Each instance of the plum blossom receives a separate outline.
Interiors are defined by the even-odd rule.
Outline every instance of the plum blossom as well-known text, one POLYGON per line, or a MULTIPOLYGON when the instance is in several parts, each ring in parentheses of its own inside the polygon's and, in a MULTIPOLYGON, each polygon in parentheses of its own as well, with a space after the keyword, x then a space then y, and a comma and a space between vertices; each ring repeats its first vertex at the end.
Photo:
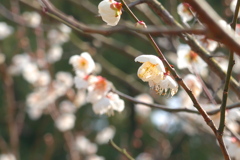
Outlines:
POLYGON ((122 4, 119 2, 117 2, 113 0, 104 0, 100 2, 98 6, 98 11, 101 16, 103 21, 107 23, 107 25, 114 26, 116 26, 118 23, 120 19, 122 13, 121 8, 122 10, 122 4))
POLYGON ((55 123, 56 129, 57 127, 59 131, 63 132, 69 130, 70 130, 74 127, 76 118, 75 115, 69 113, 65 113, 61 115, 56 118, 55 123))
POLYGON ((169 90, 169 94, 172 96, 177 93, 178 89, 178 85, 175 80, 174 80, 168 75, 164 75, 163 79, 159 78, 157 78, 153 80, 149 81, 149 84, 150 88, 151 88, 156 91, 159 95, 166 95, 168 92, 169 90))
POLYGON ((63 51, 62 47, 59 45, 55 45, 51 46, 51 47, 48 51, 47 55, 47 59, 49 63, 53 63, 59 61, 61 59, 63 51))
POLYGON ((0 40, 2 40, 6 38, 7 37, 12 34, 13 30, 13 27, 12 27, 8 25, 4 22, 0 22, 0 40))
POLYGON ((117 94, 111 92, 110 91, 107 95, 94 103, 93 104, 93 110, 95 114, 98 114, 103 115, 101 114, 113 115, 114 113, 114 111, 121 112, 123 111, 124 107, 124 101, 122 99, 121 100, 117 94))
POLYGON ((52 29, 49 31, 47 36, 51 44, 60 45, 69 41, 69 35, 71 32, 71 28, 63 24, 62 24, 58 26, 58 30, 56 29, 52 29))
POLYGON ((207 38, 207 37, 203 35, 200 35, 196 36, 196 38, 200 44, 202 46, 209 51, 212 52, 217 48, 218 44, 219 43, 215 41, 207 38))
POLYGON ((85 137, 81 135, 80 135, 76 137, 75 144, 76 149, 80 152, 85 155, 89 155, 94 154, 96 153, 98 149, 97 145, 91 142, 85 137))
POLYGON ((180 16, 183 22, 187 22, 192 20, 194 17, 193 13, 194 14, 196 13, 192 12, 190 12, 194 10, 189 11, 191 10, 189 9, 191 9, 191 6, 187 3, 180 3, 177 8, 177 12, 180 16))
POLYGON ((112 88, 112 83, 111 83, 103 77, 101 76, 92 76, 89 81, 89 85, 87 89, 88 90, 87 101, 93 103, 94 103, 102 98, 107 95, 107 94, 112 88))
POLYGON ((72 102, 68 100, 66 100, 62 101, 59 105, 59 111, 62 113, 67 113, 72 114, 70 113, 75 113, 77 109, 77 107, 75 107, 75 106, 72 102))
POLYGON ((6 58, 4 57, 6 56, 2 53, 0 53, 0 65, 4 63, 6 58))
POLYGON ((90 54, 88 52, 84 52, 82 53, 80 54, 82 55, 75 55, 70 58, 69 62, 73 67, 74 68, 77 75, 81 77, 82 77, 91 73, 95 68, 95 63, 92 58, 90 54))
POLYGON ((97 134, 96 138, 96 142, 99 144, 104 144, 108 143, 111 138, 112 140, 115 134, 115 128, 112 126, 108 126, 110 127, 107 127, 102 130, 97 134))
MULTIPOLYGON (((149 113, 150 115, 151 109, 151 108, 145 105, 141 104, 135 104, 135 110, 137 113, 139 115, 143 117, 148 117, 149 113)), ((145 93, 141 94, 135 97, 135 99, 140 101, 143 102, 151 104, 153 103, 153 98, 148 94, 145 93)))
POLYGON ((34 28, 38 27, 40 25, 41 21, 41 15, 40 17, 39 13, 35 12, 24 12, 22 15, 24 20, 25 20, 28 25, 34 28))
POLYGON ((157 78, 163 79, 163 75, 165 71, 165 70, 164 66, 162 62, 157 56, 153 55, 142 55, 135 58, 135 62, 137 62, 144 63, 139 67, 138 72, 138 77, 144 81, 148 81, 153 80, 157 78))
POLYGON ((16 160, 16 157, 11 153, 3 153, 5 154, 0 154, 0 160, 16 160))
POLYGON ((207 65, 198 55, 198 54, 191 50, 191 49, 188 45, 182 44, 178 46, 177 53, 178 56, 177 61, 177 65, 179 69, 181 69, 188 68, 190 72, 195 72, 200 73, 207 65))
POLYGON ((105 160, 105 158, 101 156, 95 155, 90 155, 88 156, 87 156, 86 160, 105 160))

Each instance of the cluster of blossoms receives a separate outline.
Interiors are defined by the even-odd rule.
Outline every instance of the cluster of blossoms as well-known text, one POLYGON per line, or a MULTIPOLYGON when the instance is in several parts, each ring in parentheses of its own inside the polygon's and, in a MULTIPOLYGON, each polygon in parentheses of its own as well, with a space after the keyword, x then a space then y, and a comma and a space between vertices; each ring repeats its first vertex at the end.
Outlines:
POLYGON ((115 111, 122 112, 124 108, 124 100, 120 99, 118 95, 110 91, 114 88, 113 87, 112 83, 110 82, 105 78, 101 76, 96 76, 92 74, 95 68, 95 63, 89 53, 85 52, 84 52, 80 55, 75 55, 70 58, 69 62, 73 67, 75 71, 76 75, 74 79, 75 85, 77 89, 82 90, 86 90, 87 92, 87 96, 86 98, 87 102, 92 103, 94 112, 101 115, 104 114, 112 115, 115 109, 115 111))
POLYGON ((151 88, 156 91, 159 95, 165 95, 169 92, 172 97, 178 90, 178 84, 169 76, 169 72, 165 70, 165 68, 162 61, 156 56, 152 55, 142 55, 135 58, 136 63, 137 62, 144 63, 139 67, 138 72, 138 76, 142 81, 150 83, 149 84, 150 88, 151 88))

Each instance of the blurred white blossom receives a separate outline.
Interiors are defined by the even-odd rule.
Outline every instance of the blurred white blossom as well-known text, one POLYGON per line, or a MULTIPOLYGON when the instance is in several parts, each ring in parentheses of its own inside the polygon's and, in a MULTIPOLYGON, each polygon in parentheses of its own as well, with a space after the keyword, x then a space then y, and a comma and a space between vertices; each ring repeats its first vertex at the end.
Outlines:
POLYGON ((209 51, 212 52, 217 48, 218 44, 218 42, 210 39, 203 35, 200 35, 196 36, 196 38, 200 44, 202 46, 209 51))
POLYGON ((191 49, 188 45, 182 44, 181 43, 178 47, 177 52, 178 57, 177 60, 177 65, 179 69, 180 69, 189 68, 187 69, 191 72, 194 72, 201 73, 201 72, 207 65, 201 58, 198 54, 191 50, 191 49))
POLYGON ((151 154, 147 153, 143 153, 139 154, 136 158, 136 160, 153 160, 153 158, 151 154))
POLYGON ((62 114, 56 118, 55 123, 56 129, 57 127, 59 131, 63 132, 69 130, 70 130, 74 127, 76 118, 75 115, 67 113, 63 113, 65 114, 62 114))
POLYGON ((0 22, 0 40, 3 40, 4 39, 13 33, 13 27, 12 27, 8 25, 4 22, 0 22))
POLYGON ((50 49, 48 51, 47 55, 47 59, 49 63, 53 63, 59 61, 61 59, 63 51, 62 47, 59 45, 52 45, 50 49))
POLYGON ((39 13, 35 12, 27 12, 27 11, 22 14, 24 20, 26 21, 27 25, 31 26, 31 27, 35 28, 39 26, 41 22, 41 15, 40 17, 39 13))
POLYGON ((97 101, 93 102, 93 110, 95 113, 96 114, 101 114, 99 115, 105 114, 109 115, 109 116, 114 114, 114 111, 121 112, 122 112, 125 106, 124 105, 124 101, 122 99, 121 100, 117 94, 110 92, 106 95, 106 96, 97 101))
POLYGON ((81 135, 80 135, 76 137, 75 144, 77 150, 81 153, 85 155, 89 155, 94 154, 96 153, 98 149, 97 145, 91 142, 85 137, 81 135))
POLYGON ((5 61, 5 55, 2 53, 0 53, 0 65, 4 63, 5 61))
POLYGON ((105 158, 101 156, 95 155, 90 155, 88 156, 87 156, 86 160, 105 160, 105 158))
POLYGON ((115 128, 116 127, 110 126, 108 127, 107 127, 102 130, 97 134, 96 138, 96 142, 99 144, 105 144, 109 142, 109 140, 113 139, 113 138, 115 134, 115 128))
POLYGON ((95 68, 95 63, 92 58, 90 54, 88 52, 84 52, 79 55, 75 55, 70 58, 69 63, 72 65, 75 70, 75 71, 78 76, 83 77, 91 73, 95 68))
POLYGON ((4 154, 0 154, 0 160, 16 160, 16 157, 11 153, 6 153, 4 154))
POLYGON ((117 25, 121 17, 122 11, 121 12, 122 6, 123 5, 119 2, 114 1, 116 0, 104 0, 100 2, 98 6, 98 11, 101 16, 103 21, 107 23, 107 25, 113 26, 117 25))
MULTIPOLYGON (((148 106, 141 104, 135 104, 135 110, 137 113, 139 115, 143 117, 148 117, 149 113, 150 115, 151 110, 152 109, 148 106)), ((141 94, 135 97, 136 100, 147 103, 152 104, 153 102, 153 98, 148 94, 144 93, 142 94, 141 94)))
POLYGON ((195 14, 192 9, 190 12, 191 6, 187 3, 180 3, 177 8, 177 12, 181 18, 183 22, 187 22, 193 19, 194 15, 192 14, 195 14))
POLYGON ((62 101, 59 105, 59 109, 61 113, 75 113, 77 109, 74 104, 70 101, 69 100, 66 100, 62 101))

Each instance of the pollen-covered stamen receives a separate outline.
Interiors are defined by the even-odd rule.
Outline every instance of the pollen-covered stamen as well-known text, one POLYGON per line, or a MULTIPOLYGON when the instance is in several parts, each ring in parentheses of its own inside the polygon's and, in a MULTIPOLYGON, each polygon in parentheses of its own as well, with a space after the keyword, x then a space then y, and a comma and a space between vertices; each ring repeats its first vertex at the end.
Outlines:
POLYGON ((99 91, 105 91, 107 87, 107 80, 104 78, 100 76, 96 77, 98 78, 98 80, 95 85, 95 89, 99 91))
POLYGON ((160 73, 158 68, 157 67, 158 64, 153 64, 149 62, 144 62, 140 68, 139 67, 138 73, 138 77, 142 79, 144 81, 148 81, 156 78, 160 73))
POLYGON ((117 17, 121 15, 122 13, 121 8, 122 10, 122 3, 118 2, 114 3, 113 2, 110 6, 110 8, 116 11, 115 17, 117 17))
POLYGON ((186 55, 190 63, 191 62, 197 61, 198 54, 191 50, 188 55, 186 55))

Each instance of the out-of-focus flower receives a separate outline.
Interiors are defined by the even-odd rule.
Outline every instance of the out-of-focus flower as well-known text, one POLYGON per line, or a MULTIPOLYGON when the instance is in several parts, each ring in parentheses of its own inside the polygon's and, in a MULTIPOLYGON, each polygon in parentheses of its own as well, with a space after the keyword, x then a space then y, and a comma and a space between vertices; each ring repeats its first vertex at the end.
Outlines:
POLYGON ((188 68, 190 72, 195 72, 199 73, 206 67, 206 63, 198 56, 198 54, 191 50, 191 49, 188 45, 180 44, 177 50, 178 59, 177 57, 177 65, 179 69, 188 68))
POLYGON ((139 154, 136 158, 136 160, 153 160, 153 158, 151 154, 146 153, 143 153, 139 154))
POLYGON ((96 138, 96 142, 99 144, 104 144, 108 143, 111 138, 112 140, 115 134, 115 128, 112 126, 110 126, 105 128, 97 134, 96 138))
POLYGON ((0 65, 4 63, 5 61, 5 55, 1 53, 0 54, 0 65))
MULTIPOLYGON (((232 2, 230 4, 230 8, 233 13, 235 13, 235 11, 237 3, 238 0, 232 0, 232 2)), ((240 17, 240 13, 238 13, 238 17, 240 17)))
POLYGON ((12 59, 12 64, 9 68, 9 73, 13 75, 17 75, 22 73, 23 70, 27 64, 31 63, 31 58, 28 54, 24 53, 23 54, 19 54, 15 55, 12 59))
POLYGON ((134 25, 138 28, 147 28, 147 27, 144 21, 139 21, 134 25))
POLYGON ((76 149, 82 153, 82 154, 87 155, 95 154, 97 152, 98 148, 96 144, 90 142, 86 137, 82 136, 77 136, 75 142, 76 149))
POLYGON ((16 160, 16 157, 11 153, 6 153, 4 154, 0 154, 0 160, 16 160))
POLYGON ((70 113, 68 114, 72 113, 75 113, 77 108, 75 106, 73 103, 67 100, 62 101, 59 105, 59 109, 61 113, 70 113))
POLYGON ((99 100, 94 102, 93 105, 93 110, 95 113, 96 114, 101 114, 99 115, 105 114, 109 115, 109 116, 114 114, 114 111, 122 112, 125 106, 124 105, 124 101, 122 99, 121 100, 117 94, 110 92, 105 96, 107 97, 104 97, 99 100))
POLYGON ((174 80, 168 75, 164 75, 163 79, 159 78, 157 78, 153 80, 149 81, 149 84, 150 88, 151 88, 156 91, 159 95, 166 95, 168 92, 168 90, 171 96, 172 96, 177 93, 178 89, 178 85, 175 80, 174 80))
POLYGON ((142 55, 135 58, 135 62, 139 62, 144 63, 139 67, 138 72, 138 77, 144 81, 148 81, 153 80, 157 78, 162 79, 164 74, 165 70, 164 66, 162 62, 157 56, 151 55, 142 55))
POLYGON ((189 74, 185 76, 183 80, 185 83, 189 88, 192 92, 195 97, 197 97, 201 94, 202 90, 202 85, 196 76, 192 74, 189 74))
POLYGON ((86 102, 86 91, 84 90, 78 90, 74 100, 74 105, 78 108, 85 104, 86 102))
POLYGON ((58 117, 57 118, 55 121, 55 125, 58 129, 59 131, 63 132, 69 130, 70 130, 74 127, 76 118, 75 115, 66 113, 63 114, 58 117))
POLYGON ((83 77, 75 76, 74 79, 74 83, 77 89, 87 89, 87 88, 89 85, 89 80, 91 76, 87 75, 83 77))
POLYGON ((82 52, 84 53, 81 53, 81 55, 75 55, 70 58, 69 63, 73 66, 75 70, 77 75, 81 77, 85 76, 91 73, 95 68, 95 63, 92 58, 90 54, 86 52, 82 52))
POLYGON ((177 8, 177 12, 180 16, 183 22, 187 22, 193 19, 194 15, 192 14, 194 14, 193 10, 192 10, 190 5, 187 3, 180 3, 177 8), (191 12, 190 10, 191 8, 191 12))
POLYGON ((212 52, 217 48, 218 44, 219 43, 215 41, 207 38, 207 37, 203 35, 200 35, 196 36, 196 38, 200 44, 202 46, 209 51, 212 52))
POLYGON ((38 66, 34 63, 29 63, 25 65, 23 69, 23 73, 22 73, 25 80, 32 84, 33 84, 38 80, 40 72, 39 71, 38 66))
POLYGON ((68 42, 69 40, 69 33, 65 33, 55 29, 51 29, 48 33, 47 36, 50 42, 50 44, 55 45, 53 44, 62 45, 64 43, 68 42))
POLYGON ((223 137, 225 144, 231 158, 238 160, 240 159, 240 143, 235 139, 237 138, 231 137, 223 137))
MULTIPOLYGON (((141 104, 135 104, 135 110, 137 113, 139 115, 143 117, 148 117, 151 111, 151 108, 145 105, 141 104)), ((141 94, 135 97, 137 101, 138 99, 139 101, 151 104, 153 103, 153 99, 152 98, 149 94, 144 93, 142 94, 141 94)))
POLYGON ((98 6, 98 11, 101 16, 103 21, 107 23, 107 25, 113 26, 117 25, 121 17, 122 11, 121 12, 122 6, 123 5, 119 2, 117 2, 113 0, 104 0, 100 2, 98 6))
POLYGON ((90 155, 88 156, 87 156, 86 160, 105 160, 105 158, 101 156, 95 155, 90 155))
POLYGON ((53 63, 59 61, 61 59, 63 51, 62 47, 59 45, 53 45, 49 50, 47 55, 47 59, 49 63, 53 63))
POLYGON ((71 28, 64 24, 60 24, 58 27, 61 32, 63 33, 70 34, 72 30, 71 28))
POLYGON ((0 22, 0 40, 2 40, 6 38, 7 37, 12 34, 13 30, 13 27, 12 27, 8 25, 4 22, 0 22))
POLYGON ((101 76, 91 76, 91 78, 89 80, 89 85, 87 89, 88 90, 87 101, 93 103, 94 103, 102 98, 106 96, 106 95, 110 90, 112 87, 112 83, 111 83, 101 76))
POLYGON ((24 20, 26 21, 27 25, 31 26, 31 27, 35 28, 39 26, 41 22, 41 15, 40 17, 39 13, 35 12, 24 12, 22 15, 24 20))
POLYGON ((59 71, 61 72, 57 72, 56 75, 56 81, 60 83, 66 87, 67 88, 68 88, 72 87, 73 83, 73 78, 71 74, 67 72, 59 71))

